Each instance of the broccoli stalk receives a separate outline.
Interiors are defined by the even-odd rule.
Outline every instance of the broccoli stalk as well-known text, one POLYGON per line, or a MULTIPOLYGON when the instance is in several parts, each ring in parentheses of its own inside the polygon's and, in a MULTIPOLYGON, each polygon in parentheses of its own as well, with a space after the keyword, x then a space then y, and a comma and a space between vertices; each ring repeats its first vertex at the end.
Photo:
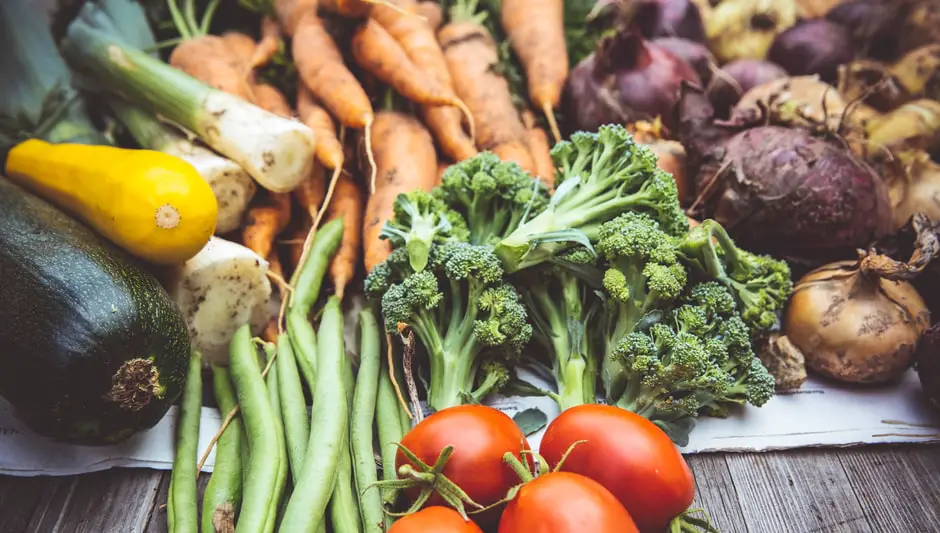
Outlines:
POLYGON ((484 357, 494 355, 510 360, 519 354, 531 336, 532 328, 527 322, 527 314, 515 288, 503 281, 503 271, 498 259, 488 247, 454 242, 431 246, 427 268, 423 271, 407 273, 401 266, 402 257, 390 257, 396 264, 374 268, 366 282, 368 294, 374 295, 382 293, 381 304, 386 327, 392 333, 403 323, 413 330, 428 354, 430 375, 427 404, 435 411, 467 402, 492 390, 499 381, 492 385, 484 377, 484 383, 475 390, 474 383, 484 357))
POLYGON ((692 265, 695 271, 707 279, 718 281, 732 290, 739 304, 741 315, 754 337, 770 330, 778 324, 778 312, 782 310, 793 288, 789 267, 785 262, 766 256, 757 255, 738 248, 721 225, 713 220, 706 220, 699 226, 692 229, 679 245, 679 251, 684 261, 692 265))
POLYGON ((399 194, 393 205, 393 215, 383 227, 380 237, 388 239, 393 246, 406 248, 411 268, 417 271, 423 270, 427 264, 432 244, 446 242, 451 240, 466 241, 469 237, 467 226, 460 214, 449 208, 440 199, 429 193, 421 190, 416 190, 407 193, 399 194))
POLYGON ((553 265, 544 267, 540 276, 533 276, 530 283, 521 285, 522 296, 531 313, 535 328, 534 338, 549 357, 558 392, 550 394, 562 411, 572 406, 596 402, 596 382, 598 363, 598 355, 590 327, 598 305, 593 288, 565 268, 553 265))
POLYGON ((679 205, 676 185, 671 175, 658 168, 656 156, 646 147, 636 144, 632 136, 621 126, 601 126, 597 133, 576 132, 570 140, 558 143, 551 151, 556 167, 556 189, 546 209, 518 227, 494 246, 508 273, 514 272, 543 263, 575 244, 591 249, 591 243, 596 242, 601 225, 627 211, 648 213, 669 234, 678 235, 688 230, 688 221, 679 205))

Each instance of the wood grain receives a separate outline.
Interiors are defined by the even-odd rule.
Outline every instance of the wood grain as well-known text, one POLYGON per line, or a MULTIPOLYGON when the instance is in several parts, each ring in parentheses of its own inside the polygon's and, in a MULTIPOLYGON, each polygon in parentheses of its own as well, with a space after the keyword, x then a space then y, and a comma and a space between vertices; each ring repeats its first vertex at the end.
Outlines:
POLYGON ((696 480, 694 508, 703 508, 714 526, 723 533, 743 533, 748 532, 741 506, 740 497, 737 491, 724 454, 700 454, 686 457, 696 480))

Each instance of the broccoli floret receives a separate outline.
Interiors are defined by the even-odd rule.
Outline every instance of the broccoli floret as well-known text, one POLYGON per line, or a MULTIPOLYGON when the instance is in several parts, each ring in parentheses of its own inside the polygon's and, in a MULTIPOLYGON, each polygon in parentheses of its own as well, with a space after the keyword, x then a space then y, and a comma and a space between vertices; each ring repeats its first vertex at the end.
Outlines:
POLYGON ((478 403, 482 402, 484 398, 491 394, 500 392, 510 382, 512 375, 511 371, 505 362, 494 359, 485 361, 480 368, 477 386, 469 396, 469 403, 478 403))
POLYGON ((575 406, 596 401, 596 382, 599 363, 599 356, 593 332, 594 318, 600 306, 595 279, 599 277, 596 265, 596 257, 579 249, 574 249, 557 258, 560 264, 546 264, 518 276, 521 280, 518 285, 528 308, 534 325, 534 337, 539 349, 535 355, 538 362, 549 367, 557 385, 557 393, 550 394, 562 410, 575 406))
POLYGON ((548 261, 560 251, 575 245, 587 246, 597 241, 600 225, 630 210, 645 213, 657 222, 662 230, 676 237, 688 231, 688 221, 679 204, 676 185, 672 176, 658 168, 656 157, 649 149, 636 143, 633 138, 621 125, 601 126, 597 133, 576 132, 569 141, 557 143, 551 153, 556 166, 556 189, 547 208, 540 214, 530 219, 497 244, 495 249, 510 273, 548 261))
POLYGON ((431 244, 452 241, 468 241, 469 231, 463 217, 457 212, 447 206, 440 198, 419 189, 403 194, 399 194, 394 203, 392 218, 387 221, 382 230, 380 236, 389 240, 393 247, 406 247, 411 268, 417 272, 426 268, 431 244))
POLYGON ((792 290, 793 285, 789 267, 786 262, 767 256, 757 255, 737 247, 722 226, 713 220, 706 220, 699 226, 692 229, 679 245, 683 261, 691 265, 700 278, 721 282, 731 289, 739 305, 741 316, 755 337, 775 328, 778 323, 778 314, 783 308, 792 290))
POLYGON ((501 161, 497 156, 489 151, 450 166, 443 174, 441 183, 432 193, 463 217, 468 228, 468 239, 471 244, 491 245, 508 235, 528 219, 545 209, 549 198, 547 188, 538 180, 529 175, 515 163, 501 161))
POLYGON ((609 400, 618 397, 625 385, 619 359, 610 356, 620 341, 634 331, 643 319, 655 311, 668 307, 684 291, 687 280, 685 268, 679 261, 675 239, 660 229, 659 224, 647 214, 629 211, 602 225, 598 231, 597 249, 603 257, 608 267, 603 276, 604 295, 607 303, 603 318, 605 325, 600 335, 606 356, 603 361, 602 375, 609 400))
POLYGON ((436 411, 462 403, 473 396, 477 371, 484 356, 510 361, 517 357, 531 336, 532 330, 517 290, 504 281, 500 262, 489 247, 454 242, 432 245, 426 270, 409 274, 401 280, 390 284, 381 299, 382 312, 388 332, 396 332, 400 324, 408 324, 428 353, 430 376, 427 404, 436 411))
POLYGON ((643 415, 660 425, 679 445, 686 445, 693 420, 701 413, 720 416, 725 415, 731 405, 749 403, 760 407, 773 395, 774 383, 751 349, 749 330, 739 315, 730 290, 718 282, 704 282, 695 285, 681 296, 676 306, 668 310, 659 321, 630 333, 618 344, 611 357, 618 361, 626 387, 613 401, 619 406, 643 415))
POLYGON ((389 256, 370 271, 364 282, 364 291, 367 298, 374 300, 379 300, 392 285, 402 280, 414 271, 411 267, 411 263, 407 249, 401 248, 392 251, 389 256))

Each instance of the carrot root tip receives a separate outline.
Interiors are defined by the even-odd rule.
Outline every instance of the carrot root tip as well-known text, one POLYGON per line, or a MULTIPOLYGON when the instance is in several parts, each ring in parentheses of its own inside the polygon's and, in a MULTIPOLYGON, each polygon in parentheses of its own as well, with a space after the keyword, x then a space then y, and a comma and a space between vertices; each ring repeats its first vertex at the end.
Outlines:
POLYGON ((553 109, 550 103, 546 101, 542 105, 543 111, 549 124, 550 129, 555 142, 556 143, 560 142, 562 139, 553 109))

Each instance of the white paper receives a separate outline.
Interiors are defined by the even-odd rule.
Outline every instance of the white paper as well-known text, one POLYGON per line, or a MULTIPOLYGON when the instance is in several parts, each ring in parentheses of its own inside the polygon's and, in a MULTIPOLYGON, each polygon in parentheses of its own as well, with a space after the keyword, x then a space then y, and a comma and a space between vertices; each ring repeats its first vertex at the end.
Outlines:
MULTIPOLYGON (((744 407, 727 419, 701 418, 691 435, 690 445, 681 449, 684 453, 756 451, 819 446, 848 446, 872 443, 919 443, 940 442, 940 416, 928 406, 921 392, 917 376, 911 370, 898 385, 861 389, 810 379, 799 391, 776 396, 762 408, 744 407)), ((175 423, 178 410, 174 407, 157 426, 117 445, 102 447, 74 446, 53 442, 31 434, 18 423, 7 405, 0 400, 0 474, 21 476, 78 474, 116 467, 140 467, 166 470, 172 468, 175 423)), ((538 407, 551 418, 557 415, 558 409, 549 398, 511 397, 497 400, 491 403, 511 415, 530 407, 538 407)), ((203 408, 200 429, 200 450, 204 450, 220 425, 221 419, 216 409, 203 408)), ((537 448, 542 432, 529 437, 531 445, 537 448)), ((214 457, 210 455, 203 470, 211 470, 214 457)))

